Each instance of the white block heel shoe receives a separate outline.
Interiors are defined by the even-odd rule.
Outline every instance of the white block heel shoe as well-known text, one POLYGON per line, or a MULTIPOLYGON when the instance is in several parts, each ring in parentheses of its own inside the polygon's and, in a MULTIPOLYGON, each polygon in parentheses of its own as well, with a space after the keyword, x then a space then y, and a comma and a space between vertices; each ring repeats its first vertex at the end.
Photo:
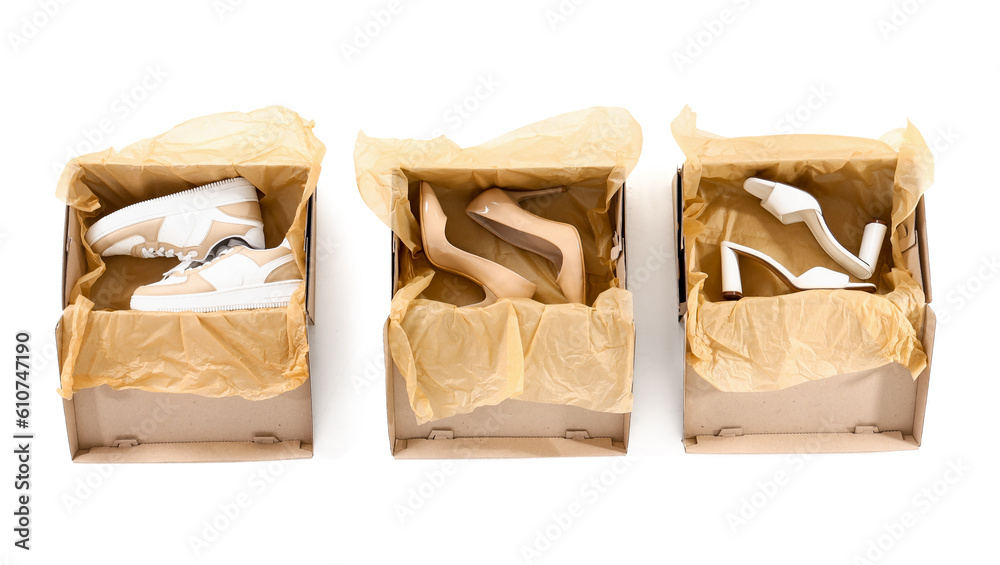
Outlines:
POLYGON ((523 209, 518 205, 523 199, 564 192, 564 188, 526 191, 510 191, 494 188, 482 192, 468 206, 466 211, 472 219, 497 236, 515 246, 540 255, 555 264, 557 271, 557 282, 569 302, 585 303, 585 284, 584 261, 581 240, 578 232, 573 225, 542 218, 523 209))
POLYGON ((758 250, 723 240, 721 244, 721 264, 723 297, 728 300, 738 300, 743 298, 742 283, 739 266, 739 257, 743 256, 756 261, 769 269, 789 286, 799 291, 814 289, 840 289, 857 290, 874 293, 877 287, 870 283, 852 283, 849 276, 823 267, 815 267, 798 276, 793 275, 789 270, 769 256, 758 250))
POLYGON ((274 307, 282 307, 288 304, 293 293, 303 281, 288 241, 284 240, 277 248, 256 250, 241 246, 230 247, 211 260, 194 267, 184 268, 190 263, 183 263, 166 274, 162 280, 136 289, 129 304, 133 310, 150 311, 183 311, 204 312, 274 307))
POLYGON ((885 224, 876 220, 867 224, 864 229, 859 255, 855 256, 840 244, 830 231, 824 219, 818 202, 814 197, 802 190, 788 185, 756 178, 748 178, 744 184, 744 190, 761 199, 761 205, 784 224, 805 223, 819 244, 828 255, 857 278, 866 280, 873 276, 887 229, 885 224))
POLYGON ((177 257, 183 260, 204 260, 218 244, 237 239, 254 248, 264 248, 264 232, 256 187, 243 177, 237 177, 220 181, 185 191, 137 203, 118 210, 98 220, 86 232, 85 239, 95 253, 103 256, 126 255, 143 258, 162 257, 177 257))

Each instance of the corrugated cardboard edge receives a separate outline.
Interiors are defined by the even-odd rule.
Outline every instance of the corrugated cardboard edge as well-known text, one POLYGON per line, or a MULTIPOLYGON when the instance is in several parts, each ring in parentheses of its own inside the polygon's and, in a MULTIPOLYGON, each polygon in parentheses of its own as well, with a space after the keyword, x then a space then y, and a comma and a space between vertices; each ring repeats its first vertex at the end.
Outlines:
POLYGON ((790 453, 827 453, 872 452, 914 450, 919 447, 913 436, 904 436, 899 432, 854 434, 842 433, 791 434, 758 434, 735 436, 700 436, 685 439, 685 452, 692 453, 733 454, 790 453))
MULTIPOLYGON (((501 436, 479 437, 463 437, 444 439, 412 438, 396 438, 394 399, 395 395, 394 376, 395 366, 389 351, 387 332, 389 319, 383 326, 383 338, 385 354, 387 416, 390 452, 395 459, 501 459, 508 458, 626 456, 629 438, 631 413, 622 414, 623 428, 621 443, 610 438, 570 439, 566 437, 505 437, 501 436)), ((623 183, 617 194, 618 202, 616 209, 617 234, 619 238, 618 277, 623 288, 627 287, 625 208, 627 183, 623 183)), ((392 295, 398 290, 398 254, 402 246, 395 234, 391 234, 391 255, 392 295)))
MULTIPOLYGON (((63 400, 69 450, 72 461, 76 463, 162 463, 185 462, 228 462, 303 459, 312 458, 314 433, 312 426, 310 394, 310 443, 299 440, 286 440, 273 443, 201 441, 139 444, 129 447, 96 447, 88 449, 80 449, 76 408, 73 400, 63 400)), ((306 289, 306 312, 308 325, 314 324, 316 261, 317 246, 315 242, 317 210, 315 203, 317 189, 308 201, 308 215, 305 238, 307 260, 306 289)), ((73 284, 67 281, 71 246, 75 233, 71 234, 71 207, 65 209, 62 257, 62 275, 63 287, 59 302, 65 306, 65 298, 73 284)), ((55 326, 56 344, 60 365, 63 358, 60 324, 55 326)))
POLYGON ((619 455, 626 455, 626 445, 622 442, 614 442, 610 438, 572 439, 549 437, 516 438, 502 437, 480 437, 478 438, 458 438, 447 440, 421 439, 396 440, 393 455, 398 459, 440 459, 493 458, 558 457, 585 457, 619 455))
MULTIPOLYGON (((914 450, 920 448, 924 425, 937 318, 932 309, 931 276, 924 196, 920 197, 913 215, 913 228, 918 250, 921 281, 926 301, 924 323, 920 336, 927 358, 927 365, 916 380, 916 393, 912 436, 893 431, 870 433, 789 433, 733 435, 701 435, 683 439, 686 453, 728 453, 732 454, 872 452, 914 450)), ((686 316, 686 258, 684 254, 682 185, 682 169, 678 168, 673 180, 675 241, 677 276, 679 284, 679 322, 683 324, 686 316)), ((686 332, 682 331, 684 337, 681 353, 682 361, 686 356, 686 332)), ((681 370, 682 383, 685 368, 681 370)))
POLYGON ((78 463, 151 463, 234 462, 309 459, 313 456, 313 445, 294 440, 271 443, 232 442, 197 442, 157 444, 153 443, 137 445, 129 447, 98 447, 76 453, 72 461, 78 463))

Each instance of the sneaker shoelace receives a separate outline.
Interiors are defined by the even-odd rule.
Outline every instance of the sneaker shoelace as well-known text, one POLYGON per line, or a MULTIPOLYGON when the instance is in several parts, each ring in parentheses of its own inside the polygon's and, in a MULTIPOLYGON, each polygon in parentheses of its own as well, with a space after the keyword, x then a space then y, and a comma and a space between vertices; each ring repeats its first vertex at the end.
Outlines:
POLYGON ((201 261, 195 261, 191 258, 187 258, 183 260, 177 265, 164 273, 163 278, 165 279, 170 276, 175 274, 179 275, 189 271, 194 271, 206 267, 237 249, 244 247, 242 246, 230 246, 220 251, 214 256, 201 261))
POLYGON ((168 257, 175 257, 186 262, 191 261, 197 252, 193 250, 187 253, 177 253, 174 248, 166 249, 162 246, 158 249, 152 247, 146 248, 142 248, 140 252, 143 258, 168 257))

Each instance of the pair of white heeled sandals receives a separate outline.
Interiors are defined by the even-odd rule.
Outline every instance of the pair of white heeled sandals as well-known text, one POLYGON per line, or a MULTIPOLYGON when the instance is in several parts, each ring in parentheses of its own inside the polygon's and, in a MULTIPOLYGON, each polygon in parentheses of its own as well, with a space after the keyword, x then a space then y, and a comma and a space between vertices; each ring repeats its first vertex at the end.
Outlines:
MULTIPOLYGON (((761 199, 761 205, 785 225, 804 222, 817 241, 827 254, 858 279, 867 280, 873 276, 887 229, 885 224, 876 220, 865 225, 858 257, 851 253, 840 244, 829 230, 817 200, 806 192, 791 186, 756 178, 746 179, 743 187, 748 192, 761 199)), ((739 268, 739 256, 745 257, 761 263, 773 272, 787 284, 797 290, 824 289, 844 289, 876 292, 876 285, 869 283, 852 283, 848 274, 821 267, 815 267, 798 276, 793 275, 789 270, 768 255, 755 249, 724 240, 721 244, 721 264, 723 297, 728 300, 738 300, 743 297, 742 283, 739 268)))
MULTIPOLYGON (((556 280, 569 302, 585 303, 584 262, 580 237, 574 226, 540 217, 521 208, 519 202, 525 199, 562 192, 565 188, 525 191, 508 191, 493 187, 481 193, 467 206, 466 211, 471 218, 498 237, 517 247, 539 254, 555 264, 558 272, 556 280)), ((447 218, 430 184, 422 182, 420 188, 420 223, 424 250, 428 259, 434 266, 470 279, 483 287, 486 296, 484 301, 473 306, 489 305, 501 298, 531 298, 537 289, 536 285, 515 272, 492 261, 457 248, 448 241, 445 234, 447 218)))

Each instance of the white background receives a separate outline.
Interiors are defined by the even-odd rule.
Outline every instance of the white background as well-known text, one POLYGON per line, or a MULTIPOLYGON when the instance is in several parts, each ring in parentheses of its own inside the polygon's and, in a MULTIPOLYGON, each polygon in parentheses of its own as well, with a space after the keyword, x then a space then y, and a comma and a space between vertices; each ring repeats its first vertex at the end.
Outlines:
MULTIPOLYGON (((442 2, 402 0, 387 23, 388 0, 346 3, 235 1, 90 3, 19 0, 2 4, 2 211, 0 215, 3 291, 1 346, 12 361, 15 330, 30 330, 36 352, 34 381, 33 537, 30 553, 12 547, 14 455, 0 455, 2 548, 10 563, 354 562, 579 562, 830 563, 975 562, 993 548, 998 498, 996 431, 997 368, 987 361, 996 349, 997 223, 998 7, 989 2, 846 1, 817 6, 792 0, 687 2, 442 2), (302 462, 92 467, 69 462, 51 332, 58 317, 63 206, 54 197, 57 172, 71 155, 130 143, 206 113, 258 108, 279 103, 316 122, 315 133, 328 146, 320 184, 318 325, 311 331, 316 458, 302 462), (644 269, 642 285, 634 280, 637 342, 631 446, 627 459, 392 461, 387 445, 381 335, 389 298, 388 230, 366 209, 356 190, 352 155, 355 135, 426 138, 439 130, 463 145, 477 144, 523 124, 594 105, 627 107, 644 128, 643 156, 629 182, 630 275, 644 269), (680 355, 673 262, 656 259, 672 250, 669 178, 682 159, 668 125, 686 103, 699 113, 699 127, 728 137, 793 131, 875 137, 912 119, 936 151, 937 181, 926 198, 939 325, 923 448, 915 452, 810 456, 695 456, 682 453, 680 355), (200 555, 190 543, 243 492, 251 502, 200 555), (422 484, 447 477, 410 516, 398 517, 422 484), (915 515, 916 524, 871 548, 905 511, 915 515), (734 528, 731 519, 749 501, 758 503, 747 523, 734 528), (472 101, 480 81, 497 83, 492 92, 472 101), (583 510, 571 523, 557 517, 576 504, 583 510), (456 103, 477 107, 461 119, 451 109, 456 103), (93 132, 103 120, 111 120, 111 133, 93 132), (776 473, 785 473, 787 484, 771 488, 776 473)), ((11 369, 0 397, 0 429, 13 430, 11 369)))

